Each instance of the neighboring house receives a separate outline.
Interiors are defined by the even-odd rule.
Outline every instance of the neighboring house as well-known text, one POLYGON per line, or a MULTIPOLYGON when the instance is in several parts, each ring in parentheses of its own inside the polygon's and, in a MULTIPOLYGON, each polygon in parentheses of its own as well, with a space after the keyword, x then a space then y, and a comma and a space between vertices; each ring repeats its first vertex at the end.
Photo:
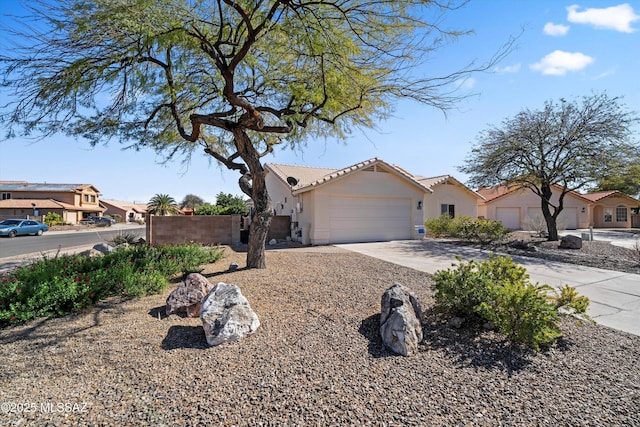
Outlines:
POLYGON ((123 222, 145 221, 147 210, 147 204, 142 204, 133 202, 129 202, 112 200, 101 200, 101 204, 106 208, 105 215, 109 215, 111 216, 118 215, 123 222))
POLYGON ((591 202, 590 205, 592 224, 594 228, 625 228, 640 227, 640 215, 632 213, 632 210, 637 210, 640 206, 640 201, 619 191, 604 191, 585 194, 582 196, 591 202))
MULTIPOLYGON (((617 191, 611 192, 584 194, 573 191, 566 194, 564 198, 563 209, 557 220, 558 228, 563 229, 572 229, 593 227, 598 228, 628 228, 632 227, 631 208, 638 206, 640 202, 617 191)), ((541 198, 528 189, 517 186, 508 186, 501 185, 489 188, 482 188, 477 191, 485 198, 478 202, 478 215, 485 218, 502 222, 505 227, 515 230, 524 229, 533 229, 533 224, 544 222, 541 207, 541 198)), ((557 205, 561 187, 556 184, 553 188, 552 204, 557 205)))
POLYGON ((399 167, 377 158, 373 158, 343 169, 333 169, 274 164, 266 164, 266 184, 276 215, 291 215, 293 237, 299 237, 303 243, 317 245, 350 242, 383 241, 416 238, 417 229, 424 228, 424 219, 440 216, 444 212, 475 217, 477 213, 477 200, 480 196, 450 176, 443 176, 435 178, 425 178, 413 175, 399 167))
POLYGON ((89 184, 67 184, 31 183, 20 181, 0 181, 0 218, 20 218, 35 217, 42 219, 47 213, 52 212, 61 216, 67 224, 76 224, 85 217, 101 214, 105 209, 101 207, 99 198, 100 194, 97 188, 89 184))

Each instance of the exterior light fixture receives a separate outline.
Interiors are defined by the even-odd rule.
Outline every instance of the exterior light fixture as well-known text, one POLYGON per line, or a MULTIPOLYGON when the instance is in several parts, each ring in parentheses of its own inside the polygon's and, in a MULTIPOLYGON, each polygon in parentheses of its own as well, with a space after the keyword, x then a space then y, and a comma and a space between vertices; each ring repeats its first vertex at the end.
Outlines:
POLYGON ((420 210, 422 209, 422 201, 418 201, 417 205, 417 209, 420 210))

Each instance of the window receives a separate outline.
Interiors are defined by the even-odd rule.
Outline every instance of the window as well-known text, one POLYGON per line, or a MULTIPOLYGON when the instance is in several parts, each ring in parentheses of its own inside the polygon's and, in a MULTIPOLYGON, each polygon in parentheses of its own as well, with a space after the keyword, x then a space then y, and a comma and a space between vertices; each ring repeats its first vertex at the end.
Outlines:
POLYGON ((621 205, 616 207, 616 222, 627 222, 628 219, 627 214, 627 208, 621 205))
POLYGON ((96 196, 95 195, 91 195, 91 202, 95 203, 96 199, 96 196))
POLYGON ((88 195, 84 195, 83 200, 85 201, 83 202, 87 202, 89 201, 89 197, 88 195))
POLYGON ((604 208, 604 222, 612 222, 612 208, 604 208))
POLYGON ((2 200, 6 200, 11 199, 11 193, 2 193, 2 200))
POLYGON ((455 216, 455 205, 443 204, 441 204, 441 214, 447 214, 452 218, 456 217, 455 216))

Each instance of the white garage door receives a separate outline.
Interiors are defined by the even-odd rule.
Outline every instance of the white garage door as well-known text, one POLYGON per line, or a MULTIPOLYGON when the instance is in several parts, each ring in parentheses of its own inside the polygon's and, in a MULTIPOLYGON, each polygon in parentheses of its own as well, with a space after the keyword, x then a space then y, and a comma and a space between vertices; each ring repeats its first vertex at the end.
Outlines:
POLYGON ((521 228, 520 221, 520 209, 516 208, 498 207, 496 210, 496 219, 502 223, 504 227, 509 228, 507 229, 517 230, 521 228))
POLYGON ((362 242, 400 240, 410 239, 412 230, 411 219, 411 199, 371 198, 358 198, 330 197, 329 203, 330 243, 362 242))
POLYGON ((557 220, 557 224, 558 228, 571 229, 577 229, 577 209, 575 206, 570 208, 564 208, 560 214, 557 220))

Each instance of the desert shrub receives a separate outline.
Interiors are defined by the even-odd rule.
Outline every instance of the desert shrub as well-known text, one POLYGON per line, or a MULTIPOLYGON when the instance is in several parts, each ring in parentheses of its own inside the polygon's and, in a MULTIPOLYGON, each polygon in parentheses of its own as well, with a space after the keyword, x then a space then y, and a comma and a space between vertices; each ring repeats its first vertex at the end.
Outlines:
POLYGON ((91 258, 77 255, 71 256, 66 255, 43 259, 0 276, 0 326, 26 321, 38 317, 58 316, 83 309, 101 299, 113 296, 134 297, 158 293, 167 287, 170 279, 182 272, 195 269, 201 265, 214 262, 221 258, 223 250, 213 247, 203 247, 198 245, 160 246, 139 245, 119 249, 102 257, 91 258))
POLYGON ((500 240, 510 232, 504 227, 501 222, 489 220, 482 218, 474 218, 463 216, 452 218, 447 214, 443 214, 440 218, 425 220, 425 227, 431 234, 437 237, 442 237, 442 236, 458 238, 463 240, 485 244, 500 240))
POLYGON ((433 276, 436 306, 443 311, 455 315, 466 316, 477 314, 480 304, 489 299, 489 292, 488 288, 505 282, 527 281, 529 276, 524 267, 518 265, 509 257, 495 256, 491 254, 488 260, 480 262, 472 260, 468 262, 461 262, 458 256, 458 264, 454 264, 455 268, 436 271, 433 276))
POLYGON ((52 226, 59 225, 63 225, 64 221, 62 217, 58 214, 54 212, 49 212, 45 215, 44 219, 44 223, 51 227, 52 226))
POLYGON ((538 351, 543 347, 547 347, 554 343, 561 334, 558 324, 559 318, 556 307, 548 302, 547 298, 548 286, 539 287, 524 281, 507 281, 502 284, 489 287, 489 299, 480 304, 479 311, 484 319, 491 321, 499 332, 507 336, 511 341, 523 344, 538 351))
POLYGON ((131 245, 135 244, 140 240, 140 236, 138 234, 129 232, 120 232, 115 236, 111 239, 106 242, 113 246, 117 246, 125 244, 131 245))
POLYGON ((450 215, 446 214, 442 214, 440 217, 436 218, 427 219, 425 222, 425 227, 428 232, 436 237, 448 236, 450 235, 450 231, 452 219, 450 215))
POLYGON ((554 342, 560 334, 557 324, 558 316, 556 308, 547 298, 548 286, 538 287, 530 283, 528 274, 525 268, 517 264, 509 257, 491 256, 488 260, 480 262, 474 261, 460 262, 451 269, 437 271, 433 276, 434 299, 437 309, 451 314, 481 321, 491 321, 499 332, 503 333, 512 341, 524 344, 537 350, 554 342))
POLYGON ((553 299, 556 308, 567 306, 573 308, 578 313, 585 313, 591 303, 588 297, 580 295, 575 288, 568 285, 566 285, 554 291, 555 295, 553 299))
POLYGON ((547 225, 544 217, 540 215, 537 215, 533 217, 528 216, 524 219, 523 224, 523 228, 528 231, 534 231, 538 237, 544 237, 547 232, 547 225))

